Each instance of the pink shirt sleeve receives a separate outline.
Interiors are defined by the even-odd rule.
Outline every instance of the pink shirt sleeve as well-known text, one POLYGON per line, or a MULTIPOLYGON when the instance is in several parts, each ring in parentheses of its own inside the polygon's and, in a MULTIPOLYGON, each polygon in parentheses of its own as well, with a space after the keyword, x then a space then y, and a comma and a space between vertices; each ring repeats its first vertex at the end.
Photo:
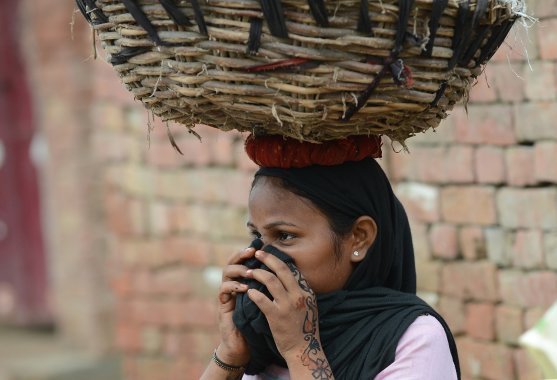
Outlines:
MULTIPOLYGON (((394 362, 378 374, 373 380, 456 380, 457 376, 444 329, 435 317, 428 315, 418 317, 408 328, 401 338, 397 346, 394 362)), ((266 376, 252 376, 244 375, 242 380, 258 380, 267 379, 286 380, 290 379, 288 369, 275 366, 271 366, 266 371, 266 376)))
POLYGON ((439 321, 435 317, 428 315, 418 317, 409 327, 403 335, 398 343, 395 355, 395 361, 376 376, 374 380, 450 380, 457 379, 456 370, 453 362, 445 332, 439 321))

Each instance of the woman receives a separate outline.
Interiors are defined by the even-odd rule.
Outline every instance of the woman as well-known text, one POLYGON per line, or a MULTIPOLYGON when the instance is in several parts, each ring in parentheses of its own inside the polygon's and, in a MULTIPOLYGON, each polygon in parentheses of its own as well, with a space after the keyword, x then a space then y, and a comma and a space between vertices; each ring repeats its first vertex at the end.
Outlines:
POLYGON ((436 379, 448 380, 460 378, 458 359, 452 335, 441 317, 415 295, 416 285, 413 251, 407 218, 384 173, 373 158, 331 166, 314 165, 297 169, 262 168, 256 173, 249 199, 249 216, 248 227, 263 249, 249 248, 235 255, 223 272, 223 281, 219 292, 221 341, 201 379, 366 379, 387 380, 436 379))

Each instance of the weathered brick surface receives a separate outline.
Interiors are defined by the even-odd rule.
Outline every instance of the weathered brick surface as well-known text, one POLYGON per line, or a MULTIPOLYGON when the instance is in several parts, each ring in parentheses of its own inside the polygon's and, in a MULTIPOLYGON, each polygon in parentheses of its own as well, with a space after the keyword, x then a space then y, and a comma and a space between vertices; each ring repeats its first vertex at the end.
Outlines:
POLYGON ((476 186, 447 186, 441 190, 441 213, 443 220, 450 223, 463 224, 471 224, 488 225, 495 224, 497 220, 496 216, 495 201, 495 192, 492 187, 476 186))
POLYGON ((491 303, 468 303, 466 306, 466 331, 468 336, 476 339, 490 341, 495 338, 495 305, 491 303))
POLYGON ((497 192, 497 209, 501 226, 509 228, 540 228, 549 230, 557 228, 557 189, 553 188, 523 189, 503 188, 497 192))
POLYGON ((502 301, 506 304, 521 307, 549 307, 557 298, 557 273, 549 271, 523 272, 516 270, 503 270, 498 273, 500 290, 502 301))
POLYGON ((524 332, 524 323, 523 310, 518 307, 503 305, 499 305, 496 310, 495 317, 495 322, 497 339, 502 342, 512 344, 517 344, 519 336, 524 332))

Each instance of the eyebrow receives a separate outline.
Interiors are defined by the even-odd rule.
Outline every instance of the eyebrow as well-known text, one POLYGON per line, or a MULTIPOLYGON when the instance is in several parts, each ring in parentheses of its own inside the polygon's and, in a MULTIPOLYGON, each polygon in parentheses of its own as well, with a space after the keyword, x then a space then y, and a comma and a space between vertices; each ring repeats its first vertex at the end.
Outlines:
MULTIPOLYGON (((293 227, 297 227, 298 226, 294 224, 289 222, 281 221, 276 221, 263 226, 264 229, 271 229, 280 226, 284 226, 284 225, 293 227)), ((255 225, 252 223, 248 221, 247 224, 247 226, 251 228, 256 229, 255 225)))

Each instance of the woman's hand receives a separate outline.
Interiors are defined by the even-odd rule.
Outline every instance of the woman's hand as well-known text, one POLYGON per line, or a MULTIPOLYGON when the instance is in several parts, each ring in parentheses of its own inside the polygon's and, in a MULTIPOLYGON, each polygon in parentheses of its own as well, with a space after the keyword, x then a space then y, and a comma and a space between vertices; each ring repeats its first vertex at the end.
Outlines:
POLYGON ((266 286, 273 298, 273 301, 255 289, 250 289, 247 294, 265 315, 269 324, 274 340, 279 351, 287 363, 291 376, 295 373, 299 373, 304 376, 311 374, 311 378, 326 379, 332 379, 332 372, 322 349, 319 336, 318 312, 315 295, 302 275, 295 266, 286 264, 271 254, 260 250, 255 252, 255 257, 269 267, 274 273, 260 269, 249 270, 248 275, 266 286))
POLYGON ((248 268, 240 263, 254 256, 255 248, 248 248, 243 251, 237 253, 230 259, 228 264, 223 271, 222 282, 220 287, 218 296, 219 302, 219 328, 221 339, 220 345, 217 350, 217 355, 221 360, 230 365, 237 366, 242 366, 249 362, 250 355, 248 346, 244 338, 233 322, 232 317, 235 307, 237 293, 243 293, 248 290, 248 286, 238 281, 239 279, 248 277, 247 273, 248 268))

